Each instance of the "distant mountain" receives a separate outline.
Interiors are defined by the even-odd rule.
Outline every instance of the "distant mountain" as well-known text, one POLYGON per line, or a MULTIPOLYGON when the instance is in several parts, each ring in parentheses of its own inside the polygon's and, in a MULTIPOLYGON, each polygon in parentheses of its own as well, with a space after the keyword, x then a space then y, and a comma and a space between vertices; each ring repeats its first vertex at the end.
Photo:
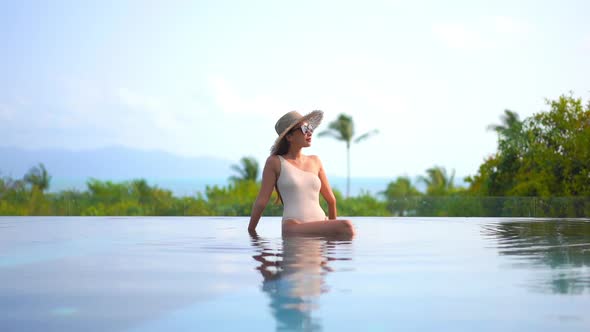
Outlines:
POLYGON ((113 147, 79 151, 74 151, 63 149, 27 149, 8 147, 0 147, 0 176, 10 176, 14 178, 20 178, 33 166, 43 163, 51 176, 61 178, 85 178, 92 177, 100 179, 168 178, 226 178, 231 176, 230 166, 238 162, 218 158, 204 157, 184 157, 161 151, 149 151, 118 147, 113 147))

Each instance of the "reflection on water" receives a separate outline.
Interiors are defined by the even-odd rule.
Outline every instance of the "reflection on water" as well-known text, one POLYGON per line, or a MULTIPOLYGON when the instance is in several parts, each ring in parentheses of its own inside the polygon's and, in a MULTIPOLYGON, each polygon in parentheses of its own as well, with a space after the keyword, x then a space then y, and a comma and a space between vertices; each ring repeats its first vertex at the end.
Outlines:
POLYGON ((515 265, 521 265, 525 268, 549 268, 548 274, 539 273, 536 280, 531 281, 531 288, 537 291, 565 294, 580 294, 586 291, 590 291, 590 275, 588 271, 590 264, 590 222, 586 220, 553 220, 521 221, 513 221, 484 225, 483 230, 483 235, 497 240, 499 253, 517 259, 515 265))
POLYGON ((322 329, 320 320, 312 314, 318 307, 319 298, 321 294, 328 291, 324 278, 325 274, 332 271, 329 262, 336 260, 350 260, 350 257, 339 257, 335 255, 347 252, 337 248, 351 245, 350 239, 331 239, 319 237, 285 236, 278 247, 273 247, 272 243, 256 235, 252 235, 252 244, 256 249, 256 254, 252 257, 261 264, 257 268, 263 277, 262 291, 270 297, 270 308, 276 322, 278 331, 302 330, 307 331, 318 331, 322 329))
POLYGON ((590 331, 590 272, 590 222, 577 220, 418 218, 357 218, 358 236, 353 240, 300 237, 281 238, 279 217, 261 226, 269 237, 246 236, 247 218, 76 218, 47 218, 0 219, 0 224, 10 226, 0 231, 0 331, 102 331, 262 331, 275 330, 376 331, 552 331, 567 332, 590 331))

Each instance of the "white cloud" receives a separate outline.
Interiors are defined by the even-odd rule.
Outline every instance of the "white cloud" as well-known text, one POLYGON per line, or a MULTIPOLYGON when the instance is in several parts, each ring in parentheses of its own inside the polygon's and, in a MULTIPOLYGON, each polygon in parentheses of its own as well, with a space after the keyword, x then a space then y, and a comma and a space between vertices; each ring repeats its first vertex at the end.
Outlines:
POLYGON ((176 132, 184 130, 185 124, 179 119, 178 114, 182 108, 179 107, 173 103, 165 101, 156 97, 135 92, 127 88, 119 88, 116 93, 118 100, 127 112, 129 116, 133 117, 137 122, 147 124, 166 132, 176 132))
POLYGON ((464 49, 471 49, 490 48, 494 46, 493 43, 485 38, 480 31, 478 31, 472 27, 469 27, 463 24, 457 23, 442 23, 440 24, 435 24, 432 29, 435 36, 439 39, 446 45, 451 48, 464 49))
POLYGON ((498 48, 522 42, 530 37, 534 30, 532 25, 523 20, 508 16, 496 16, 483 18, 477 22, 465 23, 451 22, 434 24, 432 30, 435 36, 448 47, 457 49, 470 50, 498 48))
POLYGON ((144 95, 138 93, 127 88, 118 88, 116 92, 116 96, 123 105, 131 109, 137 109, 147 111, 151 113, 153 112, 157 112, 157 110, 162 108, 162 103, 156 98, 152 96, 144 95))
POLYGON ((13 118, 14 114, 14 112, 8 105, 0 104, 0 120, 5 121, 9 121, 13 118))
POLYGON ((255 94, 248 97, 241 93, 242 89, 237 89, 227 80, 221 77, 215 77, 210 79, 213 98, 220 110, 227 114, 245 113, 266 116, 274 116, 282 110, 289 110, 288 103, 267 94, 255 94))
POLYGON ((585 52, 589 52, 590 50, 590 34, 589 34, 584 38, 583 38, 580 44, 581 46, 580 45, 581 50, 585 52))
POLYGON ((98 81, 84 79, 71 77, 62 77, 56 83, 56 89, 53 93, 52 99, 52 103, 56 108, 54 116, 56 117, 53 125, 61 129, 74 128, 91 125, 98 128, 108 126, 111 122, 106 119, 115 115, 113 107, 108 106, 110 98, 108 85, 98 81))
POLYGON ((509 35, 513 37, 517 36, 521 37, 525 37, 531 34, 533 30, 532 26, 523 20, 519 20, 515 18, 507 16, 496 16, 491 19, 494 28, 496 32, 509 35))
POLYGON ((72 78, 62 80, 63 87, 54 98, 61 101, 62 108, 56 116, 59 120, 55 125, 64 128, 72 128, 91 125, 94 127, 117 131, 127 130, 132 131, 138 128, 148 128, 153 131, 176 132, 184 130, 187 121, 194 117, 198 113, 190 110, 195 106, 189 95, 172 97, 168 96, 156 96, 144 93, 139 89, 124 87, 117 87, 112 84, 104 82, 72 78))
POLYGON ((113 84, 98 80, 89 80, 73 78, 63 78, 55 81, 51 88, 46 89, 47 97, 33 99, 29 102, 6 104, 0 104, 0 124, 7 126, 19 136, 13 135, 13 141, 32 146, 51 146, 55 144, 60 146, 80 148, 110 145, 121 145, 147 149, 161 149, 183 154, 195 154, 195 142, 203 142, 206 137, 211 136, 212 129, 208 128, 195 129, 197 124, 206 123, 210 118, 211 113, 203 105, 208 101, 196 100, 192 91, 180 92, 173 96, 161 94, 151 95, 143 92, 141 88, 117 87, 113 84))
POLYGON ((69 77, 64 77, 57 83, 62 85, 61 92, 62 96, 55 96, 56 98, 60 97, 70 113, 84 116, 88 115, 88 112, 97 105, 105 102, 108 98, 108 89, 105 85, 98 81, 69 77))
POLYGON ((210 123, 217 123, 222 114, 214 114, 205 106, 203 101, 193 100, 189 93, 172 96, 152 96, 134 91, 128 88, 119 88, 117 92, 117 96, 128 119, 127 123, 131 126, 124 128, 117 128, 119 139, 132 145, 144 148, 157 148, 185 155, 191 155, 214 154, 218 146, 212 142, 212 138, 219 134, 218 127, 210 125, 210 123))

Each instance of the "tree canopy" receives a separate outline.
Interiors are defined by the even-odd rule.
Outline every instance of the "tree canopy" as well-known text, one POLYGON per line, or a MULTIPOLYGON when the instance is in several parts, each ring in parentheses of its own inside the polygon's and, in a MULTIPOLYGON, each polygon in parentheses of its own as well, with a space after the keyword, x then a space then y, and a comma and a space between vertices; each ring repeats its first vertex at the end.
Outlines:
POLYGON ((498 148, 496 153, 486 159, 474 176, 467 179, 470 184, 470 191, 481 196, 590 196, 590 103, 584 106, 580 98, 575 98, 571 95, 562 95, 556 100, 546 100, 550 111, 537 113, 522 121, 513 111, 505 111, 502 124, 489 126, 498 133, 498 148))

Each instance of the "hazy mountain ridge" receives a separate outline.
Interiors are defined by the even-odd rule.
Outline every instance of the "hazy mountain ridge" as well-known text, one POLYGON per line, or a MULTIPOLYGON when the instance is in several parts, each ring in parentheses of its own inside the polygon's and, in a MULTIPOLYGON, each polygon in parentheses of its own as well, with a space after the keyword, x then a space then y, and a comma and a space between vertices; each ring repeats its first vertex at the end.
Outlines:
POLYGON ((121 147, 110 147, 75 151, 55 148, 35 149, 27 149, 11 147, 0 147, 0 176, 10 176, 14 178, 20 178, 33 166, 43 163, 51 176, 73 178, 125 179, 142 178, 212 178, 227 177, 231 175, 230 166, 239 162, 211 157, 185 157, 172 154, 167 152, 154 150, 143 150, 121 147))

